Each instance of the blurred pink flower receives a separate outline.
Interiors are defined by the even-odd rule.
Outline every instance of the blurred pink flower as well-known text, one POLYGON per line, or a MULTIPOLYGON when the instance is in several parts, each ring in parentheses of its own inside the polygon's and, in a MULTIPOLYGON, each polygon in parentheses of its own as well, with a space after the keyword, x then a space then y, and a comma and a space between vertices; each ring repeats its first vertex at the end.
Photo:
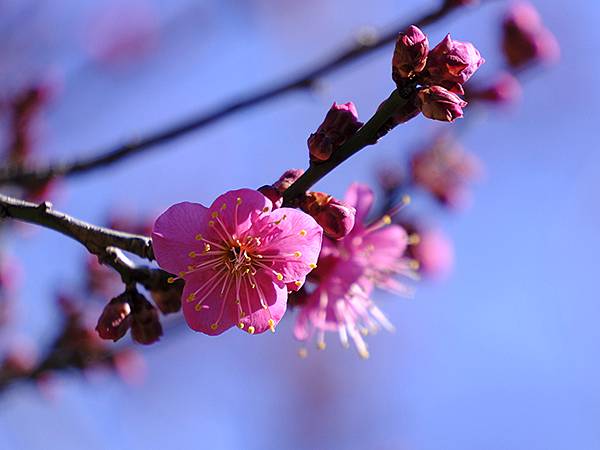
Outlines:
POLYGON ((519 101, 522 95, 522 89, 519 80, 514 76, 507 72, 499 74, 501 75, 490 85, 481 89, 469 90, 468 95, 469 100, 473 99, 486 101, 498 104, 509 104, 517 102, 519 101))
POLYGON ((295 209, 281 208, 274 211, 271 201, 256 190, 240 189, 220 195, 208 209, 200 204, 185 202, 172 206, 157 219, 152 236, 156 258, 161 267, 186 281, 182 297, 183 313, 191 329, 212 335, 218 335, 235 325, 251 334, 274 329, 286 310, 288 285, 297 288, 302 285, 306 276, 315 266, 321 246, 322 228, 308 215, 295 209))
POLYGON ((502 46, 509 64, 514 67, 520 67, 533 62, 556 62, 560 56, 560 47, 554 35, 544 27, 540 17, 534 6, 529 3, 522 2, 514 5, 508 12, 502 24, 503 30, 502 46))
POLYGON ((151 52, 157 45, 160 29, 157 13, 151 3, 145 0, 136 0, 125 2, 112 1, 108 2, 102 2, 100 8, 94 11, 84 31, 84 43, 87 51, 95 61, 105 64, 114 64, 127 63, 144 56, 151 52))
POLYGON ((409 289, 393 277, 397 274, 411 275, 410 262, 403 258, 407 243, 407 236, 403 228, 398 225, 392 225, 390 216, 384 216, 367 225, 365 221, 373 202, 373 193, 367 186, 356 183, 351 186, 347 192, 345 202, 356 209, 356 221, 353 230, 343 239, 336 241, 325 239, 317 267, 308 277, 314 287, 301 304, 294 331, 296 338, 303 341, 310 340, 316 333, 317 345, 321 349, 325 347, 324 334, 329 331, 337 332, 343 345, 348 346, 348 337, 352 339, 360 356, 366 358, 369 354, 362 334, 371 331, 376 331, 380 326, 393 331, 393 326, 370 298, 373 288, 378 287, 400 294, 407 294, 409 289))

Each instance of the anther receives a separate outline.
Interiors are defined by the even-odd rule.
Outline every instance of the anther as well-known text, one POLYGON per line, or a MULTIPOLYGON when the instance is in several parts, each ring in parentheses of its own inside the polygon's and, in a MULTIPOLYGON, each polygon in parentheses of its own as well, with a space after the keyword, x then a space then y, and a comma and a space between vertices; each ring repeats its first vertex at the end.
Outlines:
POLYGON ((410 195, 406 194, 402 197, 402 203, 405 205, 407 205, 411 203, 411 199, 410 195))
POLYGON ((312 270, 313 269, 317 267, 317 265, 313 263, 310 263, 309 266, 312 270))
POLYGON ((413 270, 417 270, 420 268, 420 264, 419 261, 415 260, 411 260, 410 262, 409 260, 409 267, 413 270))
POLYGON ((302 282, 300 281, 295 281, 294 284, 298 287, 302 286, 302 282))
POLYGON ((388 215, 384 215, 382 218, 383 223, 386 225, 388 225, 392 223, 391 217, 388 215))
POLYGON ((300 233, 299 231, 300 236, 305 236, 307 235, 307 231, 303 229, 301 231, 300 229, 300 233))
POLYGON ((320 350, 325 350, 326 346, 326 343, 323 341, 318 341, 317 344, 317 348, 320 350))
POLYGON ((241 205, 242 203, 242 199, 239 197, 237 197, 236 202, 237 205, 241 205))
POLYGON ((195 300, 196 296, 196 294, 195 293, 191 293, 186 299, 187 302, 191 302, 195 300))
POLYGON ((227 208, 227 204, 225 203, 223 203, 221 207, 221 210, 225 210, 227 208))
POLYGON ((281 273, 277 273, 276 276, 279 281, 282 281, 283 279, 283 275, 281 273))
POLYGON ((167 283, 170 284, 176 283, 174 282, 176 281, 174 277, 170 277, 167 279, 167 283))
POLYGON ((249 326, 247 331, 248 331, 249 334, 254 334, 255 332, 255 327, 253 326, 249 326))
POLYGON ((408 236, 408 244, 411 245, 416 245, 420 243, 421 239, 419 234, 414 233, 408 236))
POLYGON ((269 319, 268 322, 269 329, 274 333, 275 331, 275 323, 273 319, 269 319))
POLYGON ((239 323, 238 324, 238 328, 242 330, 243 330, 245 325, 243 325, 245 324, 241 322, 239 323))
POLYGON ((213 325, 212 323, 210 327, 212 330, 216 330, 218 328, 218 324, 216 323, 213 323, 213 325))
POLYGON ((197 255, 198 254, 194 251, 192 251, 188 253, 188 256, 191 258, 195 258, 197 255))
POLYGON ((302 254, 301 253, 300 251, 296 251, 295 250, 294 255, 296 258, 300 258, 302 254))
POLYGON ((195 237, 195 239, 199 241, 203 239, 203 236, 201 234, 197 234, 195 237))
POLYGON ((217 211, 215 211, 211 213, 211 215, 213 218, 217 218, 219 214, 217 211))

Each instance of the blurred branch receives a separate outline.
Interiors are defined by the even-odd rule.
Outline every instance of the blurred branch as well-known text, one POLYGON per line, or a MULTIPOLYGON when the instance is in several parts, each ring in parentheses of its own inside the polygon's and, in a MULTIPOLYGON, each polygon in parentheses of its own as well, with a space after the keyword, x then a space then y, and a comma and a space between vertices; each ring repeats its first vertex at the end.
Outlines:
POLYGON ((311 88, 321 77, 373 52, 395 41, 398 33, 413 24, 419 27, 425 27, 443 18, 458 7, 455 1, 443 1, 440 6, 425 14, 412 20, 396 24, 377 36, 361 39, 324 62, 320 63, 296 76, 241 99, 232 101, 213 110, 156 133, 137 139, 132 140, 116 147, 76 161, 54 164, 44 168, 6 167, 0 169, 0 185, 13 184, 28 187, 41 185, 55 177, 79 175, 112 165, 127 158, 211 124, 242 110, 258 105, 292 91, 311 88))

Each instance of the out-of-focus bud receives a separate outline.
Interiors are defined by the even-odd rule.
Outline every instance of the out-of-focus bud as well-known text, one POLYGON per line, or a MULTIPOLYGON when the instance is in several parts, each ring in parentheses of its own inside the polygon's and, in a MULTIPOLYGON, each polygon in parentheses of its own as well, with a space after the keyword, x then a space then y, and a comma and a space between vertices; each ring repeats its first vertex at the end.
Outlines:
POLYGON ((159 340, 163 333, 162 326, 159 320, 157 309, 142 295, 136 292, 133 293, 132 312, 133 318, 131 326, 131 334, 133 339, 139 343, 146 345, 151 344, 159 340))
POLYGON ((423 70, 426 65, 429 47, 428 38, 420 29, 412 25, 404 32, 400 33, 397 39, 392 61, 392 78, 396 83, 400 83, 403 79, 407 79, 412 77, 423 70))
POLYGON ((416 98, 418 107, 425 116, 431 119, 448 122, 453 122, 455 119, 463 117, 463 108, 468 104, 455 94, 439 86, 433 86, 428 88, 424 88, 419 91, 416 98))
POLYGON ((476 156, 467 152, 449 136, 445 135, 440 137, 431 145, 415 153, 410 162, 411 176, 414 183, 430 192, 438 201, 447 206, 457 208, 465 206, 469 197, 469 184, 478 179, 483 171, 481 162, 476 156))
POLYGON ((114 355, 112 361, 115 370, 121 379, 131 385, 139 385, 143 380, 146 373, 146 368, 145 361, 139 353, 130 349, 123 349, 114 355))
POLYGON ((151 290, 150 293, 155 304, 164 315, 178 312, 181 308, 181 297, 184 285, 184 283, 180 280, 172 284, 170 284, 168 288, 164 290, 151 290))
POLYGON ((377 178, 379 185, 384 192, 388 193, 393 192, 397 190, 404 185, 405 177, 401 166, 387 163, 386 165, 383 165, 377 169, 377 178))
POLYGON ((260 192, 271 201, 273 205, 273 209, 276 209, 282 206, 283 200, 282 194, 278 190, 272 186, 268 185, 264 185, 260 187, 259 186, 258 191, 260 192))
POLYGON ((103 339, 116 341, 122 338, 127 332, 131 326, 132 322, 131 307, 130 303, 131 297, 129 293, 125 292, 111 300, 105 307, 97 322, 96 330, 99 336, 103 339))
POLYGON ((355 134, 358 129, 363 125, 358 119, 358 114, 356 108, 352 102, 338 105, 334 102, 326 116, 324 121, 319 127, 316 132, 310 135, 307 141, 311 160, 317 162, 327 161, 336 149, 342 145, 345 141, 355 134))
POLYGON ((300 208, 312 216, 323 229, 324 233, 329 237, 333 239, 341 239, 346 235, 354 228, 356 209, 325 193, 319 192, 309 192, 300 202, 300 208))
POLYGON ((4 359, 0 365, 0 371, 12 377, 19 377, 30 373, 35 368, 37 361, 37 354, 34 346, 26 340, 19 340, 10 347, 4 356, 4 359))
POLYGON ((283 173, 279 180, 274 183, 273 186, 278 192, 282 194, 298 179, 303 175, 304 171, 303 169, 289 169, 283 173))
POLYGON ((503 32, 502 47, 508 62, 511 66, 517 68, 533 62, 555 62, 560 57, 560 49, 557 41, 553 34, 543 26, 541 19, 537 11, 531 4, 522 2, 515 5, 509 10, 502 24, 503 32))
POLYGON ((521 86, 518 80, 512 75, 508 73, 503 73, 496 81, 489 86, 483 89, 468 92, 469 99, 481 100, 501 104, 508 104, 517 102, 520 98, 522 94, 521 86))
POLYGON ((440 84, 451 90, 458 89, 451 84, 464 84, 485 61, 481 56, 479 52, 471 43, 452 40, 449 33, 436 47, 429 52, 429 56, 427 62, 428 79, 434 84, 440 84))

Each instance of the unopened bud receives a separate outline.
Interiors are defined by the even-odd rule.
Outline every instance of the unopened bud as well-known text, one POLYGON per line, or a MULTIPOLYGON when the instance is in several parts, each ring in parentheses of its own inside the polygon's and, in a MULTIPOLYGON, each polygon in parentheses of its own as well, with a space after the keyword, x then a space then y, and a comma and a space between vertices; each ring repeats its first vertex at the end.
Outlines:
POLYGON ((334 103, 327 114, 324 120, 315 133, 311 134, 307 141, 311 160, 318 162, 327 161, 336 149, 345 143, 363 125, 358 119, 358 114, 356 108, 352 102, 348 103, 339 105, 334 103))
POLYGON ((320 192, 309 192, 301 202, 300 207, 306 212, 311 215, 322 228, 325 234, 332 239, 340 239, 346 236, 354 228, 356 209, 327 194, 320 192))
POLYGON ((449 84, 448 86, 444 83, 464 84, 485 61, 481 56, 478 50, 471 43, 452 40, 449 34, 429 53, 427 63, 428 79, 433 84, 442 84, 448 89, 454 90, 449 84))
POLYGON ((304 174, 304 169, 289 169, 283 173, 279 180, 272 185, 278 192, 282 194, 297 180, 304 174))
POLYGON ((402 79, 407 79, 412 77, 423 70, 426 64, 429 47, 427 36, 421 30, 412 24, 405 32, 400 33, 397 39, 392 62, 392 77, 396 83, 400 83, 402 79))
POLYGON ((155 304, 164 315, 178 312, 181 308, 181 297, 183 289, 183 281, 179 281, 174 284, 169 285, 168 289, 160 290, 151 290, 150 294, 155 304))
POLYGON ((452 122, 456 119, 463 117, 463 108, 468 104, 455 94, 439 86, 432 86, 432 87, 421 89, 417 95, 417 104, 424 115, 428 118, 441 121, 452 122))
POLYGON ((151 344, 159 340, 163 333, 162 327, 158 315, 157 311, 147 299, 142 295, 136 292, 134 295, 133 305, 133 318, 131 326, 131 334, 133 339, 139 343, 146 345, 151 344))
POLYGON ((103 339, 116 341, 122 338, 130 328, 132 320, 130 302, 130 293, 126 292, 117 297, 113 298, 105 307, 97 323, 96 330, 99 336, 103 339))

